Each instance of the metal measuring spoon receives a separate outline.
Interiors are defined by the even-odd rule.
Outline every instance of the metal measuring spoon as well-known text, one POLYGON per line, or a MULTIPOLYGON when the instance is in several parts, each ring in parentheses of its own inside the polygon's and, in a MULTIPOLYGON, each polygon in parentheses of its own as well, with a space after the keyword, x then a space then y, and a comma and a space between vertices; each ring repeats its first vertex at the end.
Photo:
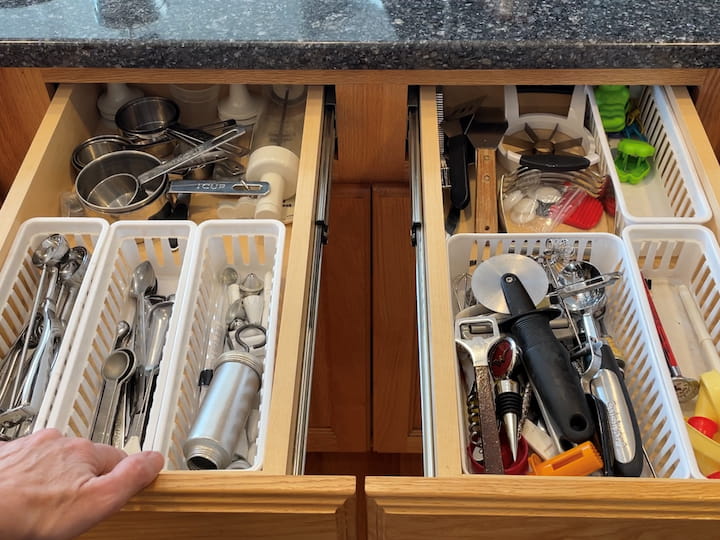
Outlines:
MULTIPOLYGON (((35 330, 36 317, 42 300, 46 295, 46 282, 49 274, 53 273, 61 263, 65 260, 70 249, 67 239, 62 234, 52 234, 41 241, 40 245, 33 253, 31 259, 33 265, 42 269, 40 278, 37 286, 37 290, 28 319, 28 328, 18 360, 24 362, 28 352, 30 344, 30 337, 35 330)), ((16 396, 20 385, 21 375, 15 378, 11 396, 16 396)))
POLYGON ((91 437, 92 441, 104 444, 110 444, 112 435, 112 424, 115 416, 120 394, 120 387, 132 374, 136 366, 135 356, 130 349, 123 348, 112 351, 104 360, 101 373, 105 381, 98 408, 91 437))

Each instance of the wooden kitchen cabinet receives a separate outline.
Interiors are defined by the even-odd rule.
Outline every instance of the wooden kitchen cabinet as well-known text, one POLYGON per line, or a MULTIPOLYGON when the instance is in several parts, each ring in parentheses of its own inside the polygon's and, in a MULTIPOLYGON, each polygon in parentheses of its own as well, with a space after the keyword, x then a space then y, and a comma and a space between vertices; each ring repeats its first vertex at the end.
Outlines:
POLYGON ((392 183, 356 184, 337 182, 332 189, 329 217, 329 240, 324 252, 310 417, 308 452, 357 452, 394 453, 421 452, 421 436, 417 352, 417 331, 415 305, 414 251, 410 241, 410 193, 407 184, 392 183))
MULTIPOLYGON (((368 529, 370 538, 454 538, 476 537, 486 530, 488 535, 518 538, 533 534, 545 537, 566 537, 579 530, 592 537, 635 536, 669 537, 710 535, 716 530, 720 492, 711 482, 660 480, 600 480, 588 491, 583 479, 521 478, 464 478, 460 472, 455 401, 436 401, 437 478, 369 477, 364 481, 368 498, 368 529)), ((196 538, 232 535, 317 538, 352 537, 348 523, 354 519, 354 477, 289 477, 293 417, 284 406, 274 403, 275 413, 288 414, 275 438, 286 437, 284 449, 267 463, 277 474, 255 474, 236 484, 221 475, 196 476, 185 473, 163 473, 153 485, 131 501, 122 513, 98 527, 92 536, 123 538, 140 533, 160 538, 196 538)), ((156 82, 222 82, 334 84, 339 87, 368 85, 367 92, 378 94, 378 86, 397 103, 405 99, 408 85, 565 84, 652 84, 699 85, 703 119, 708 125, 718 117, 717 70, 553 70, 503 71, 499 70, 435 71, 293 71, 131 70, 46 68, 37 70, 47 82, 143 81, 152 76, 156 82)), ((699 165, 705 169, 704 187, 720 194, 720 176, 715 155, 692 104, 679 87, 680 101, 699 165)), ((297 399, 297 341, 288 337, 289 370, 281 375, 281 388, 291 400, 297 399)), ((0 230, 11 231, 33 212, 22 212, 24 206, 14 203, 0 214, 0 230)), ((429 238, 429 248, 439 254, 445 248, 441 214, 425 225, 436 232, 429 238)), ((435 358, 453 354, 446 333, 432 331, 431 346, 435 358)), ((455 382, 437 366, 435 376, 439 397, 453 395, 455 382)), ((383 155, 380 137, 354 140, 373 156, 383 155)), ((352 111, 362 133, 371 133, 376 117, 352 111)), ((404 155, 394 151, 389 158, 394 171, 404 170, 404 155)), ((306 299, 298 297, 289 317, 301 319, 306 299)), ((21 184, 29 183, 37 171, 28 168, 17 177, 21 184)), ((437 268, 429 277, 433 283, 443 284, 448 276, 437 268)), ((293 240, 296 253, 307 253, 308 231, 303 243, 293 240)), ((424 143, 423 153, 437 152, 437 141, 424 143)), ((23 100, 25 96, 11 93, 1 97, 23 100)), ((301 282, 307 268, 299 266, 300 276, 293 283, 301 282)))

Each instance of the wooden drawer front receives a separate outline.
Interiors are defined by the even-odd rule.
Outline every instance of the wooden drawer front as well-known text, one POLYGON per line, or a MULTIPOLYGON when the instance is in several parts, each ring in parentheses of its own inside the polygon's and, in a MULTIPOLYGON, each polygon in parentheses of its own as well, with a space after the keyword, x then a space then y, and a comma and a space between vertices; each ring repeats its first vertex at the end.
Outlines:
MULTIPOLYGON (((212 513, 206 518, 197 518, 198 523, 209 520, 208 531, 233 530, 241 520, 232 515, 236 512, 243 513, 249 537, 258 537, 258 529, 272 525, 272 516, 281 513, 288 515, 288 523, 293 522, 293 516, 300 516, 304 524, 294 532, 299 537, 304 534, 332 537, 337 529, 344 536, 344 528, 353 530, 355 478, 339 477, 288 480, 290 492, 297 491, 292 501, 273 495, 281 477, 289 473, 295 450, 295 433, 304 350, 308 336, 308 306, 312 304, 311 277, 320 227, 316 222, 318 217, 319 181, 321 174, 323 125, 327 125, 323 87, 308 87, 293 225, 288 224, 281 284, 281 306, 272 400, 268 420, 269 426, 263 470, 244 476, 246 485, 240 490, 238 474, 231 471, 217 471, 212 474, 188 472, 163 472, 155 484, 133 499, 124 512, 98 529, 118 537, 141 527, 138 520, 147 518, 148 512, 159 512, 143 530, 157 537, 199 538, 198 529, 168 528, 167 512, 212 513), (235 499, 237 506, 225 505, 225 495, 235 499), (261 500, 261 504, 247 506, 245 511, 241 508, 251 500, 261 500), (313 504, 303 504, 303 497, 312 498, 313 504), (124 529, 110 526, 124 522, 124 529), (319 493, 332 493, 330 497, 320 497, 319 493)), ((69 159, 75 146, 94 134, 100 117, 95 104, 102 87, 92 84, 59 86, 0 212, 0 261, 5 259, 20 224, 31 217, 60 215, 60 198, 62 193, 72 191, 74 178, 69 159)), ((203 219, 215 217, 203 206, 195 215, 203 219)))
MULTIPOLYGON (((578 528, 591 530, 594 537, 621 535, 637 536, 648 531, 658 537, 676 537, 690 530, 695 534, 707 532, 707 519, 716 520, 718 515, 705 502, 720 500, 720 492, 712 481, 699 480, 602 478, 463 475, 461 461, 464 449, 461 443, 464 420, 458 409, 458 386, 454 338, 449 321, 453 320, 449 286, 450 281, 438 152, 435 88, 420 88, 420 121, 422 230, 423 234, 427 317, 429 360, 427 367, 431 381, 434 464, 436 478, 420 479, 394 478, 392 484, 386 479, 366 478, 370 530, 379 538, 432 538, 440 534, 445 538, 463 538, 489 531, 507 538, 521 538, 533 531, 541 531, 544 538, 572 537, 578 528), (694 497, 704 503, 696 505, 688 503, 694 497)), ((709 143, 704 135, 696 130, 698 119, 682 89, 669 89, 677 99, 675 110, 688 132, 694 162, 706 190, 717 176, 719 166, 708 154, 709 143)), ((713 192, 708 198, 716 205, 713 192)))

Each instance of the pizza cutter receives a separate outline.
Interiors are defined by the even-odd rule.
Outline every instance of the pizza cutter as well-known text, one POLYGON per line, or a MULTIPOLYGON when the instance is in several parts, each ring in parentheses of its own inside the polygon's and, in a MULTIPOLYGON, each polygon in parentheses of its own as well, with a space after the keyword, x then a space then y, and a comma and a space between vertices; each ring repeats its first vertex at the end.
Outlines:
POLYGON ((519 254, 499 254, 491 257, 480 263, 472 274, 471 283, 472 292, 479 303, 491 310, 499 313, 510 314, 509 309, 500 285, 502 276, 509 273, 516 275, 527 291, 534 305, 537 306, 547 295, 549 282, 545 271, 542 266, 530 257, 519 254))

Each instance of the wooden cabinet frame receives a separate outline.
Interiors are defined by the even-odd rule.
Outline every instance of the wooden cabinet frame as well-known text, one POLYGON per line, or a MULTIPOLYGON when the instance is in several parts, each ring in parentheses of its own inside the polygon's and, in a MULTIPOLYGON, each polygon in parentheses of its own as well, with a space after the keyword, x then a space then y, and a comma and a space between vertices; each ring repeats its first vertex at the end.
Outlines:
MULTIPOLYGON (((590 494, 581 492, 581 480, 567 479, 465 478, 460 477, 457 424, 445 420, 438 428, 438 478, 366 478, 371 538, 402 538, 477 537, 479 531, 495 537, 562 536, 582 528, 592 536, 641 536, 714 535, 717 529, 720 490, 710 481, 597 479, 590 494)), ((386 105, 406 100, 408 85, 597 84, 657 84, 699 87, 696 99, 702 117, 698 115, 685 87, 674 89, 686 118, 697 161, 709 173, 701 178, 708 193, 720 194, 720 170, 712 148, 720 148, 718 129, 709 130, 710 141, 703 129, 703 121, 710 127, 720 116, 720 69, 501 70, 321 71, 158 70, 91 68, 4 69, 21 82, 0 85, 0 103, 15 102, 19 107, 4 111, 4 126, 22 123, 22 104, 46 108, 42 92, 23 92, 27 82, 34 88, 44 82, 143 82, 151 79, 157 83, 278 83, 333 84, 337 87, 338 140, 362 145, 362 149, 339 155, 338 171, 363 171, 352 181, 401 180, 397 175, 406 170, 404 147, 386 142, 405 135, 406 109, 386 105), (358 138, 358 133, 372 133, 380 124, 383 135, 396 132, 395 138, 379 137, 358 138)), ((129 502, 124 511, 98 527, 91 537, 129 537, 142 531, 157 538, 208 538, 230 533, 252 537, 353 537, 353 477, 280 477, 261 474, 244 476, 241 482, 229 485, 221 476, 199 476, 194 473, 163 473, 154 484, 129 502)), ((289 473, 291 446, 268 462, 268 470, 289 473)), ((718 234, 718 205, 714 199, 712 229, 718 234)), ((440 243, 441 222, 426 226, 440 232, 429 243, 440 243)), ((290 372, 282 384, 290 391, 296 381, 290 372)), ((453 350, 443 342, 432 345, 443 354, 453 350)), ((433 283, 447 283, 446 275, 429 275, 433 283)))

